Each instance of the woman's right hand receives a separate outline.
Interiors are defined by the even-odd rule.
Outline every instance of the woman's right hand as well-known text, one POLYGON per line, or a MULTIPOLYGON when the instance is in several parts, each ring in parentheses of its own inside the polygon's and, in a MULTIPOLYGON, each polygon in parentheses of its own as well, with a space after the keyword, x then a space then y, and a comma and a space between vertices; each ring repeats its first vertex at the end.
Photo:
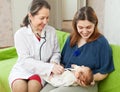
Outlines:
POLYGON ((88 86, 84 83, 85 82, 81 80, 81 74, 80 76, 81 72, 80 74, 81 70, 81 67, 74 64, 71 66, 74 70, 75 68, 74 76, 75 74, 76 79, 76 83, 81 86, 83 87, 87 87, 88 86))
POLYGON ((62 74, 64 71, 63 65, 62 67, 60 64, 55 64, 55 62, 52 70, 53 75, 54 74, 62 74))

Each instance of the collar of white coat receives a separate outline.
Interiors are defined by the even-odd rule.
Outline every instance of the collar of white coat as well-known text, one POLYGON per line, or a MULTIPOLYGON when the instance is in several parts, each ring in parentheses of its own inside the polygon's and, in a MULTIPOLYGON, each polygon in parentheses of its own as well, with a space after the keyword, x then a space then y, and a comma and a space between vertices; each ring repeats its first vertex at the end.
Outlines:
MULTIPOLYGON (((46 29, 48 25, 44 25, 46 26, 42 29, 41 36, 41 37, 45 37, 45 35, 46 29)), ((35 34, 34 33, 33 34, 32 29, 30 25, 28 25, 28 33, 31 35, 35 34)))

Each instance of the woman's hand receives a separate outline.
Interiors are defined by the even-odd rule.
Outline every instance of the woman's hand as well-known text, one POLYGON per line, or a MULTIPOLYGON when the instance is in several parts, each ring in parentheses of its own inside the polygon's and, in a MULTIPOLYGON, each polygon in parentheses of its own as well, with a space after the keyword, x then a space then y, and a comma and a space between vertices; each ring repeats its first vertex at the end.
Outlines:
POLYGON ((76 78, 76 83, 81 86, 83 87, 87 87, 88 86, 84 83, 85 82, 81 80, 80 71, 81 73, 79 66, 78 66, 74 64, 71 66, 74 70, 75 68, 74 74, 76 78))
POLYGON ((85 84, 84 81, 81 80, 81 78, 80 73, 78 68, 77 72, 76 70, 75 73, 74 72, 76 79, 76 83, 81 86, 83 87, 87 87, 88 85, 85 84))
POLYGON ((75 71, 74 71, 74 74, 76 78, 76 82, 79 85, 83 87, 87 87, 91 85, 92 82, 91 82, 91 79, 90 82, 88 83, 87 78, 86 77, 89 77, 89 75, 85 75, 84 72, 86 72, 86 70, 83 70, 87 68, 84 68, 84 66, 78 66, 74 64, 72 66, 74 68, 75 71), (91 82, 91 83, 90 83, 91 82))
POLYGON ((100 81, 104 79, 109 75, 107 74, 96 73, 95 75, 94 73, 94 80, 96 81, 100 81))
POLYGON ((53 66, 52 73, 55 74, 62 74, 64 71, 63 65, 62 67, 60 64, 58 64, 54 63, 54 68, 53 66))

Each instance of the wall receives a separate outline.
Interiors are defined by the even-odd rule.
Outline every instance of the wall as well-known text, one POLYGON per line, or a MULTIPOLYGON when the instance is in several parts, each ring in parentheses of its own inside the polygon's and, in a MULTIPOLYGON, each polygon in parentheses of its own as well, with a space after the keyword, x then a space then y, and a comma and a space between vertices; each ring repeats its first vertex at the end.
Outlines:
MULTIPOLYGON (((30 3, 32 0, 0 0, 0 47, 9 46, 10 46, 14 45, 13 40, 13 36, 16 30, 19 29, 21 23, 24 17, 27 14, 29 2, 30 3)), ((119 42, 120 36, 120 23, 119 19, 120 20, 119 16, 120 16, 120 9, 119 3, 120 5, 120 0, 88 0, 86 1, 89 1, 89 5, 91 5, 95 10, 98 16, 99 20, 99 28, 102 33, 106 36, 110 43, 117 44, 119 44, 120 46, 120 40, 119 42)), ((50 24, 54 24, 52 25, 59 29, 62 27, 62 16, 63 16, 61 11, 61 0, 46 0, 49 1, 52 8, 51 14, 49 15, 53 16, 50 18, 50 24), (57 10, 59 10, 60 8, 60 11, 57 10)), ((85 4, 84 2, 87 0, 77 0, 77 6, 80 7, 85 4), (80 2, 82 1, 82 3, 80 2)))
POLYGON ((72 32, 73 30, 72 24, 72 20, 77 10, 84 6, 86 6, 86 0, 62 0, 62 9, 61 7, 62 15, 62 19, 61 19, 62 21, 62 25, 61 30, 67 32, 72 32))
POLYGON ((49 20, 49 24, 57 29, 61 29, 62 25, 62 13, 61 8, 62 4, 61 0, 46 0, 50 5, 51 7, 49 20))
MULTIPOLYGON (((65 24, 67 24, 62 22, 65 20, 71 20, 72 19, 75 12, 75 11, 80 8, 80 7, 85 5, 86 0, 45 0, 51 5, 50 18, 49 24, 53 26, 57 29, 64 29, 63 26, 65 24), (66 4, 68 5, 65 5, 66 4), (77 9, 76 8, 77 6, 77 9)), ((68 26, 71 31, 71 26, 70 27, 68 26)), ((68 23, 68 25, 71 25, 71 24, 68 23)), ((69 21, 68 21, 68 22, 72 23, 69 21)))
POLYGON ((12 23, 13 29, 14 34, 15 32, 16 31, 20 28, 20 26, 21 22, 22 24, 23 19, 26 15, 28 12, 28 7, 30 3, 32 0, 11 0, 12 2, 11 6, 12 4, 12 17, 13 25, 12 23))
POLYGON ((120 36, 120 8, 119 3, 120 5, 120 0, 88 0, 88 5, 92 6, 96 12, 99 20, 99 22, 98 26, 101 32, 104 34, 107 39, 108 39, 109 43, 114 44, 120 45, 120 40, 119 42, 120 36))
POLYGON ((0 0, 0 48, 3 47, 9 46, 13 45, 13 31, 12 28, 13 30, 12 25, 12 20, 11 5, 11 0, 0 0))
POLYGON ((29 3, 33 0, 0 0, 0 48, 6 47, 9 46, 13 46, 14 44, 14 39, 13 41, 14 33, 20 28, 20 24, 21 24, 24 17, 27 13, 28 11, 28 7, 29 3))
POLYGON ((105 25, 104 29, 104 33, 107 38, 108 39, 110 43, 117 44, 119 44, 120 46, 120 39, 119 41, 120 37, 120 7, 119 3, 120 5, 120 0, 105 0, 105 24, 103 25, 105 25))
POLYGON ((77 0, 62 0, 62 19, 65 20, 72 20, 74 15, 77 10, 77 0))
POLYGON ((104 14, 105 6, 105 0, 88 0, 88 6, 91 6, 95 11, 98 18, 98 27, 101 33, 103 33, 104 29, 104 18, 105 12, 104 14))

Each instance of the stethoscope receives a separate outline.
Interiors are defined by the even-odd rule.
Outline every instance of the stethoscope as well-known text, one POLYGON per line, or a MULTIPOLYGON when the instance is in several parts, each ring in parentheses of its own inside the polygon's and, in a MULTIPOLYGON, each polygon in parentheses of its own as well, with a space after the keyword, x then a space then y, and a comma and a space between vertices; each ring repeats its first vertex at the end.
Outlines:
MULTIPOLYGON (((40 47, 39 50, 40 61, 41 59, 41 49, 44 44, 45 44, 46 40, 46 30, 44 33, 44 37, 42 37, 38 34, 40 33, 35 33, 41 38, 39 39, 44 39, 44 43, 43 41, 40 47)), ((30 24, 31 30, 33 30, 31 26, 31 22, 30 24)))
POLYGON ((39 34, 40 38, 44 39, 44 41, 41 45, 39 51, 40 61, 41 59, 41 49, 44 44, 45 44, 46 40, 46 30, 44 33, 44 37, 41 37, 39 34))

